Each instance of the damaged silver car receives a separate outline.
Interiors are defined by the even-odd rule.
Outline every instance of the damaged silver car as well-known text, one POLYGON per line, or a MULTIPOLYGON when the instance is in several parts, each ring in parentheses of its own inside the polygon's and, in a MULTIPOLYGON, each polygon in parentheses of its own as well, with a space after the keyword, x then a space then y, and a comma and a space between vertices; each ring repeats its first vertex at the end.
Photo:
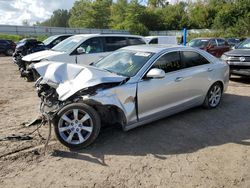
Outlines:
POLYGON ((80 148, 85 147, 92 143, 97 137, 100 131, 101 126, 105 124, 120 124, 125 131, 170 115, 197 106, 202 105, 208 108, 216 108, 220 103, 223 92, 227 89, 229 78, 229 69, 228 65, 204 51, 187 47, 174 46, 170 47, 162 46, 149 46, 143 45, 126 47, 115 52, 97 62, 89 66, 81 66, 72 64, 51 62, 43 62, 35 64, 35 68, 41 77, 36 83, 38 94, 41 99, 41 112, 49 116, 53 123, 56 135, 60 142, 64 145, 70 148, 80 148))

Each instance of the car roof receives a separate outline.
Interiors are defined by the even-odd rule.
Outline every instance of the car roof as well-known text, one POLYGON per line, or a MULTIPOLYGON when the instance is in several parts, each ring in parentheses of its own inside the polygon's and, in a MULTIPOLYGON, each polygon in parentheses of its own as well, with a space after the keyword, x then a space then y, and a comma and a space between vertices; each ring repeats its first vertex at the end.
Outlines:
POLYGON ((60 34, 56 35, 52 35, 49 37, 55 36, 55 37, 68 36, 73 36, 75 34, 60 34))
POLYGON ((179 48, 179 49, 181 48, 192 49, 194 48, 178 45, 165 45, 154 44, 150 45, 142 45, 128 46, 121 49, 130 50, 145 52, 158 53, 162 51, 169 50, 173 50, 179 48))
POLYGON ((111 34, 78 34, 73 36, 77 36, 87 37, 102 36, 120 36, 129 37, 127 36, 131 37, 135 37, 144 38, 141 36, 137 35, 123 34, 115 34, 109 33, 111 34))

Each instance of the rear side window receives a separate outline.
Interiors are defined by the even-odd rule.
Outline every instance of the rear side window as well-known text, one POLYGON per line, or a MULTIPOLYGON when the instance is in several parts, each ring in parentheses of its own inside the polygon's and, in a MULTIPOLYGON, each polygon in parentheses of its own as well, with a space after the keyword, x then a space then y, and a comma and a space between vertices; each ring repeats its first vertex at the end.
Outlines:
POLYGON ((183 51, 179 53, 181 53, 181 58, 182 62, 186 69, 187 68, 197 66, 203 65, 205 64, 209 64, 210 62, 205 58, 203 56, 196 52, 187 51, 183 51))
POLYGON ((146 44, 144 40, 140 38, 133 37, 129 37, 128 40, 129 45, 137 45, 146 44))
POLYGON ((165 71, 165 73, 171 72, 179 70, 183 68, 180 58, 180 53, 178 52, 171 52, 169 53, 168 53, 159 58, 152 67, 153 68, 157 68, 161 69, 165 71))
POLYGON ((110 51, 114 51, 120 48, 127 46, 127 42, 125 37, 105 37, 106 49, 105 51, 110 52, 110 51))
POLYGON ((158 44, 158 39, 156 38, 154 39, 153 39, 148 43, 151 44, 158 44))

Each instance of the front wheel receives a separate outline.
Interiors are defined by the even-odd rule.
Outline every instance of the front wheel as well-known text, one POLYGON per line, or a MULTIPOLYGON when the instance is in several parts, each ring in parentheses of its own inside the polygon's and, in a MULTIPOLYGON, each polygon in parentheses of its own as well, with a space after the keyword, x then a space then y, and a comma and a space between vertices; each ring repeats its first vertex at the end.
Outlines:
POLYGON ((85 104, 81 103, 73 103, 62 108, 53 122, 56 136, 61 143, 67 147, 73 149, 78 149, 86 147, 92 143, 97 137, 100 131, 101 124, 99 114, 91 107, 85 104))
POLYGON ((206 96, 205 100, 203 104, 204 107, 209 109, 214 108, 216 108, 220 103, 222 96, 222 85, 219 83, 217 82, 213 84, 210 88, 206 96))

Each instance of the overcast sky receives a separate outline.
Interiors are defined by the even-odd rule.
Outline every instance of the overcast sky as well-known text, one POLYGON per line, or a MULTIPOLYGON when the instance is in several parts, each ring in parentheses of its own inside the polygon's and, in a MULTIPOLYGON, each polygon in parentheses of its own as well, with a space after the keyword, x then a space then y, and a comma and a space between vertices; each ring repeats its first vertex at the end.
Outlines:
POLYGON ((0 24, 17 25, 22 25, 23 20, 27 20, 31 24, 35 23, 37 21, 43 21, 49 18, 54 10, 59 9, 68 9, 72 8, 73 5, 76 0, 0 0, 0 24))
MULTIPOLYGON (((26 20, 32 25, 37 21, 41 22, 49 18, 52 14, 54 10, 61 9, 71 9, 73 5, 76 0, 0 0, 0 24, 17 25, 22 25, 23 21, 26 20)), ((170 0, 171 3, 176 2, 176 0, 170 0)))

